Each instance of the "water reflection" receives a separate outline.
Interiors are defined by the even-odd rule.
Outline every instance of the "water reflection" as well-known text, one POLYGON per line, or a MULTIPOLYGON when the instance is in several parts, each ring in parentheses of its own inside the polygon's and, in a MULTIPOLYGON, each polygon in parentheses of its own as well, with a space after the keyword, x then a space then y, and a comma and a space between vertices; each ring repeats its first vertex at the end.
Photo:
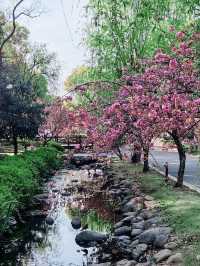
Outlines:
POLYGON ((89 248, 88 253, 76 244, 75 237, 79 231, 72 228, 71 223, 72 216, 80 216, 82 221, 82 225, 88 225, 88 228, 95 231, 104 232, 110 232, 113 217, 109 216, 109 210, 103 206, 105 206, 104 202, 96 200, 86 199, 82 193, 79 194, 76 188, 72 196, 61 196, 63 193, 63 189, 67 187, 71 182, 72 179, 82 180, 87 178, 87 171, 75 170, 63 170, 58 173, 58 177, 54 181, 50 182, 49 189, 51 190, 50 195, 51 200, 53 200, 50 213, 51 217, 55 220, 54 224, 51 226, 46 225, 44 221, 37 224, 27 225, 21 230, 16 238, 22 238, 21 240, 22 246, 19 254, 16 256, 9 254, 0 260, 0 265, 3 266, 87 266, 93 259, 91 256, 94 250, 89 248), (94 205, 92 208, 91 201, 94 205))

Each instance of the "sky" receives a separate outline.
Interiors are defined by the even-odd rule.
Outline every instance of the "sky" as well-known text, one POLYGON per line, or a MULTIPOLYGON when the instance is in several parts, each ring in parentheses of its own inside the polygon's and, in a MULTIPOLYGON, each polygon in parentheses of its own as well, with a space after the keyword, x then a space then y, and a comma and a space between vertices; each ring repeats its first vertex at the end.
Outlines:
MULTIPOLYGON (((84 26, 87 22, 87 18, 85 15, 85 8, 84 8, 87 4, 88 0, 40 0, 40 6, 44 12, 37 18, 31 19, 21 19, 20 23, 22 23, 29 29, 30 33, 30 39, 32 43, 46 43, 49 51, 57 54, 59 62, 61 66, 61 70, 59 90, 58 94, 64 94, 64 80, 72 71, 76 67, 85 63, 87 59, 87 50, 81 42, 83 43, 84 33, 84 26)), ((0 9, 2 5, 5 8, 13 6, 16 0, 0 0, 0 9)), ((34 6, 37 0, 24 0, 25 5, 29 6, 34 3, 34 6)))

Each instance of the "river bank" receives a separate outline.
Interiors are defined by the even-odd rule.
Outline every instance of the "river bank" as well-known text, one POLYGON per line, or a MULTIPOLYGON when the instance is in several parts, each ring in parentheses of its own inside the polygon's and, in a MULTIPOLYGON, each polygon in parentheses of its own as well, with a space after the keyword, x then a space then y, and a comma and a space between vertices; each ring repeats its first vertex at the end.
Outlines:
POLYGON ((59 170, 46 184, 43 194, 37 195, 36 199, 43 205, 42 216, 40 210, 37 211, 38 217, 23 226, 23 230, 18 233, 18 242, 14 242, 17 248, 14 253, 5 253, 2 257, 2 266, 16 265, 21 266, 63 266, 74 265, 78 266, 89 265, 96 265, 107 266, 114 265, 118 266, 179 265, 183 265, 183 257, 179 249, 179 240, 175 235, 172 226, 162 217, 165 217, 158 203, 147 193, 141 188, 141 170, 135 165, 117 161, 110 162, 106 157, 95 159, 91 156, 88 157, 84 154, 75 155, 70 163, 66 160, 63 169, 59 170))

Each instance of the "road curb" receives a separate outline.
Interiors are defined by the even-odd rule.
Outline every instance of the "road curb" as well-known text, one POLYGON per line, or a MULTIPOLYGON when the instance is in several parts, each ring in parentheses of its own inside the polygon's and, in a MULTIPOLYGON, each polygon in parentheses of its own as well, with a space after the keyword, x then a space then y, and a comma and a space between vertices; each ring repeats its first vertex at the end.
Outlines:
MULTIPOLYGON (((200 188, 197 187, 185 181, 183 182, 183 186, 184 186, 188 188, 193 191, 198 192, 196 193, 200 193, 200 188)), ((157 168, 153 166, 151 166, 151 170, 152 169, 157 172, 164 176, 165 176, 165 173, 157 168)), ((174 176, 170 175, 168 175, 168 178, 171 179, 171 180, 176 182, 177 180, 178 179, 174 176)))

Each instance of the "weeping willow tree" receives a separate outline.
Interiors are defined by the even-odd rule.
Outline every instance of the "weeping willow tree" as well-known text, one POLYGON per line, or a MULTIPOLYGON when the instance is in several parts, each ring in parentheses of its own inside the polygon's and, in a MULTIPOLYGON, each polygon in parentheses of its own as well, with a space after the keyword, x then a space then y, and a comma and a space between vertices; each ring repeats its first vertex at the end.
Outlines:
POLYGON ((157 48, 167 49, 172 39, 168 29, 171 24, 178 30, 182 28, 192 27, 198 20, 200 13, 200 0, 112 0, 90 0, 87 10, 89 16, 91 20, 87 28, 87 44, 91 52, 92 64, 95 69, 98 73, 97 76, 103 79, 114 80, 120 78, 124 71, 139 71, 138 59, 151 56, 157 48))

